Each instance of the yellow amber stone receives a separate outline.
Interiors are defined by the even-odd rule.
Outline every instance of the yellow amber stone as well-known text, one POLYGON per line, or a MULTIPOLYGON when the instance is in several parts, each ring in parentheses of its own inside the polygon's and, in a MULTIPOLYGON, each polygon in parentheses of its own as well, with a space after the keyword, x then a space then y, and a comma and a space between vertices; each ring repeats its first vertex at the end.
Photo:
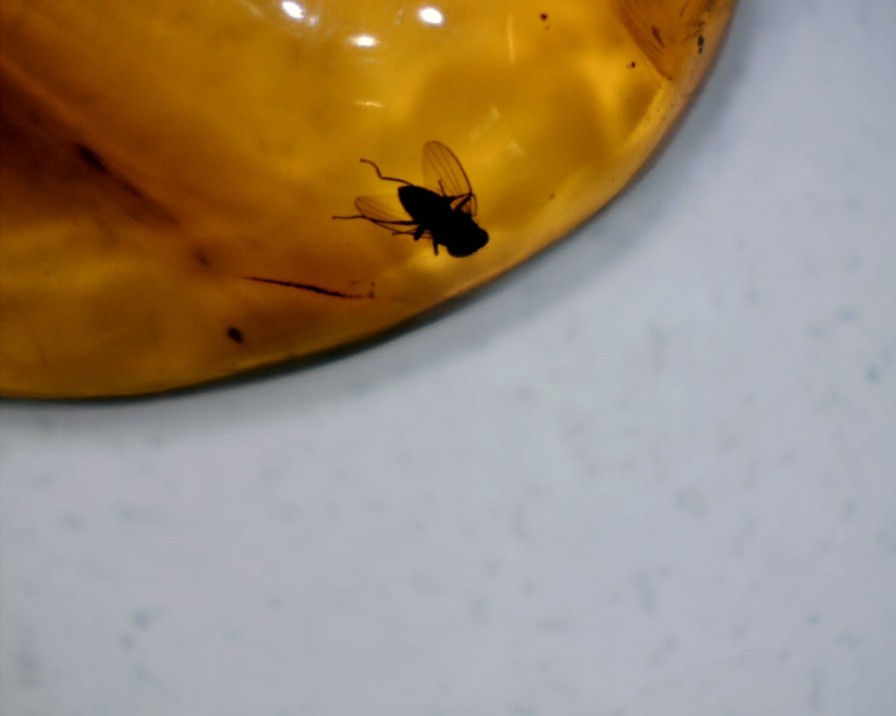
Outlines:
POLYGON ((137 5, 96 0, 5 0, 1 15, 2 157, 0 224, 0 390, 4 395, 38 397, 113 396, 163 391, 209 381, 371 337, 499 275, 568 233, 600 208, 632 178, 686 104, 719 46, 735 0, 443 0, 415 3, 391 0, 148 0, 137 5), (467 177, 468 197, 448 160, 435 169, 423 155, 444 146, 467 177), (410 216, 397 177, 425 190, 410 216), (488 240, 455 252, 473 224, 488 232, 488 240), (388 201, 400 215, 382 216, 388 201), (333 220, 359 214, 373 220, 333 220))

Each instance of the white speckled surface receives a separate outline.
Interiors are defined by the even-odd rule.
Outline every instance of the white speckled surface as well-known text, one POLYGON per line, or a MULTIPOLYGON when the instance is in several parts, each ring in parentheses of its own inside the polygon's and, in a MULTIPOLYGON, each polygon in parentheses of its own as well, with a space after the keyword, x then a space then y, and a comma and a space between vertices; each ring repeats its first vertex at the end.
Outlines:
POLYGON ((0 710, 5 716, 440 715, 488 716, 813 714, 883 716, 896 713, 896 86, 896 5, 888 0, 743 0, 729 42, 710 83, 655 166, 630 192, 571 239, 441 320, 357 354, 310 369, 173 398, 106 405, 3 404, 0 410, 0 710))

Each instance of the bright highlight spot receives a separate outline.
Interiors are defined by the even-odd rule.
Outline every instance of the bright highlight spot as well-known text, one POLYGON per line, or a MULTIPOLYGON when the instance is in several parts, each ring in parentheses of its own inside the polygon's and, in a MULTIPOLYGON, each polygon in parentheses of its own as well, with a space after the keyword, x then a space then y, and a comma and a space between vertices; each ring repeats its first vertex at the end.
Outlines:
POLYGON ((444 21, 444 16, 437 8, 431 7, 425 7, 420 10, 418 14, 421 21, 428 24, 435 25, 441 25, 444 21))
POLYGON ((291 0, 284 0, 281 4, 282 10, 290 17, 297 20, 302 20, 305 16, 305 10, 300 4, 291 0))
POLYGON ((373 47, 379 44, 378 40, 374 37, 370 35, 357 35, 350 38, 349 42, 357 47, 368 48, 373 47))

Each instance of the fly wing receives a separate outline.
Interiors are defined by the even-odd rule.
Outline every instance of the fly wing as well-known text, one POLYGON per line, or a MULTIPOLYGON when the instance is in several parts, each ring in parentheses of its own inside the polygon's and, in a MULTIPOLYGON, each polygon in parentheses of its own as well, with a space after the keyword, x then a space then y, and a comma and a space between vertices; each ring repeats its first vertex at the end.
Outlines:
POLYGON ((360 196, 355 199, 355 206, 357 210, 363 217, 373 221, 393 222, 408 221, 412 218, 405 212, 396 194, 389 195, 367 196, 360 196))
POLYGON ((426 143, 423 149, 423 173, 425 186, 441 195, 462 198, 467 200, 455 202, 455 206, 460 206, 460 210, 474 217, 477 212, 477 203, 468 177, 460 162, 450 149, 440 142, 434 140, 426 143))
POLYGON ((377 225, 397 233, 406 233, 413 234, 416 224, 403 208, 396 193, 394 195, 360 196, 355 199, 355 207, 362 217, 377 225))

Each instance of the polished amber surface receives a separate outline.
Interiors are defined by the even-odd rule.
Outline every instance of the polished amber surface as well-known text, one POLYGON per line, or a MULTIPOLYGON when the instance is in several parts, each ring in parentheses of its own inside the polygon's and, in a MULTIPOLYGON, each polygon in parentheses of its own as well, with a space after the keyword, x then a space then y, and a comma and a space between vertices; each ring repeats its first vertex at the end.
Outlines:
POLYGON ((630 180, 688 101, 720 43, 735 0, 446 0, 416 3, 360 0, 149 0, 138 5, 90 0, 6 0, 0 13, 2 86, 2 173, 0 179, 0 390, 5 395, 40 397, 110 396, 163 391, 211 380, 368 338, 495 277, 566 234, 604 204, 630 180), (433 140, 451 148, 475 192, 475 222, 488 232, 488 244, 467 256, 435 255, 433 240, 393 233, 371 221, 338 221, 331 217, 356 214, 355 197, 385 194, 396 200, 399 183, 380 180, 362 158, 375 162, 384 174, 425 187, 423 148, 433 140))

